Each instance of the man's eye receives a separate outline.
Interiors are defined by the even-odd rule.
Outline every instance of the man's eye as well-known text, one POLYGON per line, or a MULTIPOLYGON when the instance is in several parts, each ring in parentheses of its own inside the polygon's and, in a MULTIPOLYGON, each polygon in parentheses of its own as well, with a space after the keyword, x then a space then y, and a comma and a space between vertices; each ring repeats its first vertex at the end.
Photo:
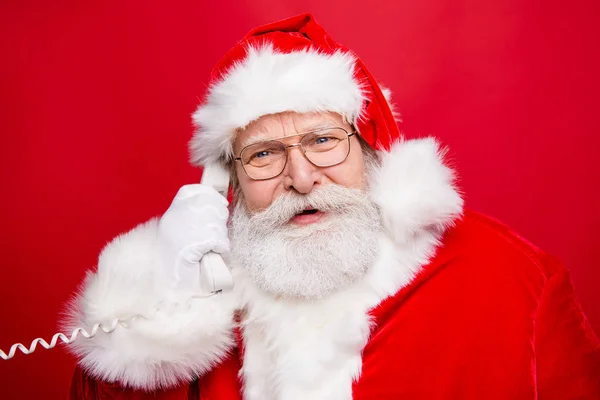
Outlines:
POLYGON ((262 158, 270 155, 271 153, 268 151, 262 151, 255 153, 253 156, 253 158, 262 158))
POLYGON ((340 142, 340 138, 333 136, 317 136, 312 142, 313 146, 316 146, 322 148, 328 148, 336 145, 340 142))

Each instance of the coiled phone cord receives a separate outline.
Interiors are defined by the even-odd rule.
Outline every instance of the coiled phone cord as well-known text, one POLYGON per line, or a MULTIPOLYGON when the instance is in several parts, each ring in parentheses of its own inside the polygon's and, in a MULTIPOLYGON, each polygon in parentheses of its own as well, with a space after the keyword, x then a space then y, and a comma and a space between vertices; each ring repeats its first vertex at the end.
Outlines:
MULTIPOLYGON (((153 310, 152 314, 148 316, 139 314, 125 317, 113 319, 108 325, 101 323, 96 323, 89 332, 83 328, 79 327, 72 331, 70 337, 61 332, 54 334, 49 344, 44 338, 37 338, 32 341, 29 349, 21 343, 16 343, 11 346, 8 355, 0 348, 0 357, 4 360, 9 360, 14 357, 15 353, 19 350, 26 355, 33 353, 37 349, 38 344, 48 350, 54 348, 60 341, 65 344, 70 344, 76 340, 79 335, 88 339, 93 338, 101 329, 105 334, 110 334, 116 329, 118 325, 128 328, 135 320, 140 318, 148 320, 153 319, 158 311, 163 308, 160 304, 153 310)), ((221 292, 219 291, 204 295, 199 295, 190 297, 184 306, 189 308, 192 300, 202 298, 209 298, 221 292)), ((181 303, 172 303, 169 308, 175 309, 182 306, 181 303)))

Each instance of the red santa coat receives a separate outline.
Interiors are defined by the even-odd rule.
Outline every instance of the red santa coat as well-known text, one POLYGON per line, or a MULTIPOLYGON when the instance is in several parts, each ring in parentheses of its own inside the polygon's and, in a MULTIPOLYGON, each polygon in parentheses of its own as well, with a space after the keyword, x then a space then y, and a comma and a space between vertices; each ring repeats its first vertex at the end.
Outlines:
MULTIPOLYGON (((575 299, 568 273, 558 262, 517 236, 506 227, 481 215, 468 212, 460 222, 447 233, 436 257, 411 284, 373 310, 373 331, 363 354, 363 370, 353 389, 353 398, 357 400, 386 399, 600 399, 600 344, 575 299)), ((71 399, 166 399, 241 400, 241 385, 238 374, 243 358, 238 348, 220 365, 198 380, 171 390, 146 393, 96 381, 79 369, 74 374, 71 399)))
MULTIPOLYGON (((473 212, 467 212, 441 235, 434 256, 411 277, 410 282, 369 311, 371 325, 367 343, 360 351, 362 364, 351 388, 352 398, 357 400, 388 399, 600 399, 600 344, 575 299, 567 271, 555 260, 495 221, 473 212)), ((238 330, 237 345, 229 348, 226 356, 221 358, 216 366, 198 378, 167 389, 145 390, 126 388, 122 380, 110 383, 88 364, 76 370, 72 384, 71 399, 166 399, 236 400, 244 398, 245 336, 238 330)))

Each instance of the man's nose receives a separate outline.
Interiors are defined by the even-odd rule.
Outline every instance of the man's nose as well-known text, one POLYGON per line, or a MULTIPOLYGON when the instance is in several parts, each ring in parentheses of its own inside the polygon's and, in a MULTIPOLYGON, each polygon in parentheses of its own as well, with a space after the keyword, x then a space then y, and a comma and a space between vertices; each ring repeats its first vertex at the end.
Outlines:
POLYGON ((308 161, 305 157, 300 147, 294 147, 296 146, 288 148, 288 158, 285 170, 284 171, 284 182, 286 190, 295 190, 302 194, 306 194, 312 191, 315 186, 321 183, 322 175, 320 169, 308 161))

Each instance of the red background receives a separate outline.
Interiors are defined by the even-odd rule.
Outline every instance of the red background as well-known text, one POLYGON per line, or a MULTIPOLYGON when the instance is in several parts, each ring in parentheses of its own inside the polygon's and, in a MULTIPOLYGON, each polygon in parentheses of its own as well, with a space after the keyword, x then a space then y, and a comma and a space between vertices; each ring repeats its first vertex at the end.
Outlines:
MULTIPOLYGON (((191 135, 190 115, 204 93, 210 69, 235 42, 254 26, 311 10, 336 40, 355 50, 379 80, 392 89, 408 135, 436 135, 449 145, 470 207, 499 218, 539 246, 563 259, 571 270, 577 294, 596 331, 600 331, 600 273, 596 267, 600 252, 596 227, 600 222, 600 170, 596 165, 600 143, 598 116, 600 85, 600 60, 598 27, 600 4, 597 0, 551 1, 492 0, 479 2, 466 0, 374 1, 354 4, 340 1, 281 2, 264 0, 215 2, 181 1, 175 3, 143 1, 50 1, 6 0, 0 3, 0 130, 3 136, 0 151, 0 283, 0 348, 7 351, 13 342, 52 337, 60 311, 87 269, 94 266, 98 252, 110 238, 165 210, 180 185, 198 181, 199 172, 188 165, 186 143, 191 135)), ((0 361, 0 398, 65 398, 74 361, 62 348, 0 361)))

